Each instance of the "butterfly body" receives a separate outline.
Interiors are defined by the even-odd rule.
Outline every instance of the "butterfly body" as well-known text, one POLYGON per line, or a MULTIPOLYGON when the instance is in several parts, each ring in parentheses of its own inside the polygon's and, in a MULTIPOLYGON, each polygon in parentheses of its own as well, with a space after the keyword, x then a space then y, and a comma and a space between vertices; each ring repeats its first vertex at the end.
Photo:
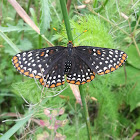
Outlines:
POLYGON ((66 75, 68 83, 80 85, 80 84, 84 84, 91 81, 95 78, 95 74, 101 75, 109 73, 117 69, 123 64, 127 57, 126 53, 122 51, 114 49, 103 48, 97 47, 87 46, 83 46, 73 47, 72 41, 68 41, 67 47, 57 46, 46 48, 35 50, 23 52, 18 54, 14 56, 12 60, 13 64, 18 71, 22 74, 29 77, 39 79, 40 82, 43 86, 52 88, 55 87, 59 86, 65 83, 65 79, 64 75, 66 75))

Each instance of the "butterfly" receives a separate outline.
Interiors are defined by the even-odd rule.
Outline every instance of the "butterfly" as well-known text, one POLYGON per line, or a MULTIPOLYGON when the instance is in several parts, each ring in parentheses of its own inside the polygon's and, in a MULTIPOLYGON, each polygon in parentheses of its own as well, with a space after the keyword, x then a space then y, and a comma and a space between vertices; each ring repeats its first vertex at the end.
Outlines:
POLYGON ((67 82, 72 84, 81 85, 91 81, 94 79, 96 74, 101 75, 107 74, 114 71, 124 64, 123 63, 127 60, 127 55, 125 52, 115 49, 102 48, 98 47, 86 46, 80 46, 74 47, 73 42, 69 41, 66 47, 61 46, 57 46, 46 48, 22 52, 17 54, 12 58, 12 62, 17 71, 26 76, 33 78, 39 79, 39 82, 44 86, 49 88, 53 88, 64 84, 65 82, 65 74, 66 76, 66 80, 67 82))

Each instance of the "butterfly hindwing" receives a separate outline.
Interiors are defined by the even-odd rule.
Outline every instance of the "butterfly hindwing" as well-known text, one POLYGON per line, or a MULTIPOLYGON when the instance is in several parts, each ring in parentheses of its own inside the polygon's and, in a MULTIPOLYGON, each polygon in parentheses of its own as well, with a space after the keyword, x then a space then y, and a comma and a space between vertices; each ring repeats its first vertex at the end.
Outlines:
POLYGON ((76 47, 76 52, 79 57, 96 73, 100 75, 106 74, 111 72, 119 68, 123 64, 127 57, 126 53, 125 53, 122 51, 114 49, 102 48, 98 47, 84 46, 80 46, 76 47))
POLYGON ((91 81, 95 78, 95 74, 82 59, 77 56, 74 56, 72 63, 72 65, 75 65, 73 66, 72 66, 68 74, 67 75, 67 82, 72 84, 81 85, 79 84, 84 84, 91 81))
POLYGON ((55 62, 52 68, 51 66, 51 68, 47 74, 42 74, 45 76, 41 78, 39 80, 42 85, 46 87, 51 88, 59 86, 64 84, 65 82, 64 73, 65 59, 65 55, 62 55, 56 63, 55 62))

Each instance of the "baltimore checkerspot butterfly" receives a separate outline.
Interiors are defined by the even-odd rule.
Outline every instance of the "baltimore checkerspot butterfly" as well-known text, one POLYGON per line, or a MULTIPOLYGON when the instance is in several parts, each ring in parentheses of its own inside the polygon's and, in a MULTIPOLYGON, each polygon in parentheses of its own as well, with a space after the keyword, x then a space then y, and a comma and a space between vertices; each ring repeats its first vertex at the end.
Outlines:
POLYGON ((44 86, 50 88, 56 87, 64 84, 65 83, 65 79, 64 75, 66 75, 68 84, 69 83, 78 85, 83 84, 84 84, 93 80, 94 79, 96 74, 100 75, 107 74, 114 71, 120 67, 124 63, 127 58, 127 54, 124 52, 119 50, 113 49, 104 48, 88 46, 81 46, 73 47, 73 42, 69 41, 66 47, 61 46, 57 46, 46 48, 28 51, 22 52, 15 55, 12 59, 13 64, 16 69, 22 74, 29 77, 39 79, 40 83, 44 86))

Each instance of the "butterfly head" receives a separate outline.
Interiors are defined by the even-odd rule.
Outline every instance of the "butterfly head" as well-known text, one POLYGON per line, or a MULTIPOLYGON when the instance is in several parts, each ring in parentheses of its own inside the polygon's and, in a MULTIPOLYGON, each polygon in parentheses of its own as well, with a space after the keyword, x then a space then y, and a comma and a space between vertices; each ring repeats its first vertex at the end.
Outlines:
POLYGON ((72 48, 73 46, 72 40, 71 42, 70 40, 67 44, 67 47, 72 48))

